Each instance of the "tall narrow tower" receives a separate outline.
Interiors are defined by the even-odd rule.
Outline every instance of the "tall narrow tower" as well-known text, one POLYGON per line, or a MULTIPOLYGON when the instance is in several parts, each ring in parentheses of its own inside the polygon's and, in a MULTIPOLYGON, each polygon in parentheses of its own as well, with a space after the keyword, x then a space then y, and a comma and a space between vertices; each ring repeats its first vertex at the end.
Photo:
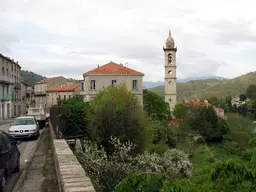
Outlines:
POLYGON ((165 102, 169 104, 171 112, 172 111, 173 111, 175 106, 177 102, 176 81, 177 80, 176 73, 176 67, 177 69, 176 62, 176 58, 177 46, 176 48, 173 38, 171 37, 171 33, 169 30, 169 36, 166 41, 166 47, 163 47, 164 52, 165 56, 165 102))

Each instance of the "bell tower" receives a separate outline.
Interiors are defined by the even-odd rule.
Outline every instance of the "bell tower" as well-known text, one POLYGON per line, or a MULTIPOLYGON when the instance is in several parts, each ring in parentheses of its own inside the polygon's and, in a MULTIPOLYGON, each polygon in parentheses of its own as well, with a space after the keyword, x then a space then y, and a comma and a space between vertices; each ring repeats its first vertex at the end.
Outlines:
POLYGON ((165 102, 169 104, 171 112, 172 111, 173 111, 175 106, 177 102, 176 81, 177 79, 176 74, 176 67, 177 69, 176 62, 176 56, 177 48, 171 35, 171 33, 169 30, 169 35, 166 41, 166 45, 167 46, 163 47, 165 58, 165 102))

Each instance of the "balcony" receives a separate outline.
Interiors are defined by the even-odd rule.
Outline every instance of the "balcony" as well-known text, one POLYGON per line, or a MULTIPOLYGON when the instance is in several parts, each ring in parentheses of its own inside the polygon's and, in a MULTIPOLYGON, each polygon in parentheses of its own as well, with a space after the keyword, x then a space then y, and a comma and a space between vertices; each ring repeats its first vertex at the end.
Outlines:
POLYGON ((46 95, 46 91, 35 91, 34 94, 36 96, 45 96, 46 95))
POLYGON ((12 100, 12 96, 8 95, 4 96, 0 96, 0 101, 2 102, 7 101, 11 101, 12 100))
POLYGON ((8 76, 0 75, 0 83, 11 84, 13 84, 15 82, 14 78, 8 76))
POLYGON ((17 89, 21 89, 21 83, 14 83, 14 87, 12 88, 17 89))

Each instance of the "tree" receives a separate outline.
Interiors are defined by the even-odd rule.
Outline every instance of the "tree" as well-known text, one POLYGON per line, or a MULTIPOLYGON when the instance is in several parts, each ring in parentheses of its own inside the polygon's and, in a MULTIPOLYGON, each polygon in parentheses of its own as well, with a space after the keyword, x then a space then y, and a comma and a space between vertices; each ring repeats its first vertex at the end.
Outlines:
POLYGON ((240 97, 239 95, 240 101, 245 101, 247 98, 245 94, 241 94, 240 97))
POLYGON ((150 117, 154 120, 165 120, 169 118, 170 116, 170 112, 169 105, 165 103, 165 101, 157 94, 153 92, 148 90, 148 91, 143 94, 143 103, 145 111, 147 112, 150 117))
POLYGON ((173 114, 176 118, 184 118, 185 116, 186 110, 186 106, 185 108, 184 104, 179 103, 178 105, 177 103, 174 109, 173 114))
POLYGON ((84 102, 82 97, 80 96, 75 96, 75 97, 65 100, 58 101, 61 108, 60 111, 62 115, 62 118, 64 118, 66 123, 65 130, 62 131, 62 134, 65 134, 65 136, 72 136, 83 135, 88 138, 87 129, 87 122, 85 117, 86 115, 86 111, 88 108, 89 104, 88 102, 84 102))
POLYGON ((87 112, 88 127, 90 136, 100 145, 102 145, 108 153, 111 153, 113 146, 108 142, 111 136, 117 137, 123 143, 130 141, 136 145, 136 150, 137 152, 141 150, 145 141, 145 128, 146 118, 144 118, 143 110, 138 101, 137 97, 131 92, 126 89, 125 85, 121 85, 116 87, 110 87, 101 91, 90 103, 89 108, 87 112))
POLYGON ((251 98, 253 93, 256 92, 256 84, 252 84, 247 88, 246 93, 247 97, 250 98, 251 98))
POLYGON ((218 117, 213 107, 211 106, 209 107, 204 107, 200 112, 190 123, 192 129, 197 131, 203 136, 207 138, 217 138, 221 137, 227 133, 228 133, 229 130, 225 121, 219 118, 218 117))
POLYGON ((255 92, 253 93, 252 94, 252 98, 251 96, 250 104, 251 108, 256 109, 256 92, 255 92))

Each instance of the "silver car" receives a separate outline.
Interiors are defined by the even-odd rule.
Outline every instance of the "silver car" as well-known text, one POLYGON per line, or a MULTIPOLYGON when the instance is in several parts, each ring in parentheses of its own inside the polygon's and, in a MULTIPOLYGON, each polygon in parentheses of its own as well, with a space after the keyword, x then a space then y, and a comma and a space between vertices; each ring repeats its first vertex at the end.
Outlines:
POLYGON ((22 116, 24 117, 19 117, 14 120, 9 129, 9 135, 14 138, 33 138, 38 139, 39 135, 40 137, 39 125, 35 118, 30 116, 22 116))

